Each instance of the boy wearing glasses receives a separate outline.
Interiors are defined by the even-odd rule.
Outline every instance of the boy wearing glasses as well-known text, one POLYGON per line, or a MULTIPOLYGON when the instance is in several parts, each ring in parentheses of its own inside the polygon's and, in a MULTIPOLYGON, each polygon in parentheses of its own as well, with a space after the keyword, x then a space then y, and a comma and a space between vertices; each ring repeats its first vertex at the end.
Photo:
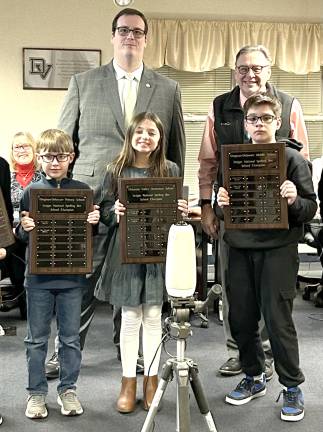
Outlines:
MULTIPOLYGON (((308 163, 298 152, 303 146, 294 140, 286 139, 281 145, 285 145, 287 178, 280 187, 280 195, 287 200, 289 225, 289 229, 224 230, 224 240, 229 246, 228 283, 230 290, 230 305, 229 320, 232 334, 237 341, 243 372, 247 375, 226 397, 226 402, 235 405, 242 405, 257 397, 263 396, 266 392, 266 381, 264 373, 265 357, 258 329, 261 312, 264 317, 272 349, 276 371, 283 386, 283 406, 281 412, 281 419, 287 421, 300 421, 304 416, 304 399, 299 385, 305 380, 299 364, 298 340, 292 317, 293 300, 296 293, 296 281, 298 269, 298 254, 297 245, 303 233, 303 223, 311 220, 315 214, 317 205, 308 163)), ((281 104, 277 99, 264 95, 258 94, 247 99, 244 106, 245 128, 253 143, 263 144, 276 142, 275 135, 281 124, 281 104)), ((229 193, 221 186, 216 196, 218 209, 230 205, 229 193)))
MULTIPOLYGON (((52 317, 55 308, 59 332, 59 347, 58 356, 61 363, 59 383, 57 387, 58 395, 57 401, 61 408, 61 414, 71 416, 83 414, 83 409, 75 392, 77 379, 80 371, 81 357, 79 334, 82 292, 87 286, 85 275, 40 275, 30 274, 27 264, 25 276, 25 282, 27 297, 27 335, 25 339, 28 371, 28 390, 27 407, 25 413, 28 418, 34 419, 45 418, 48 414, 45 402, 48 388, 45 372, 45 361, 52 317)), ((40 180, 32 184, 26 189, 20 202, 21 220, 16 230, 18 237, 23 241, 28 242, 29 233, 35 226, 35 222, 29 215, 31 189, 50 189, 54 188, 71 189, 90 189, 87 185, 79 181, 68 178, 68 169, 74 158, 73 140, 61 130, 51 129, 42 133, 37 143, 37 158, 43 172, 40 180)), ((87 221, 95 226, 99 221, 99 213, 98 206, 94 206, 93 211, 88 214, 87 221)))

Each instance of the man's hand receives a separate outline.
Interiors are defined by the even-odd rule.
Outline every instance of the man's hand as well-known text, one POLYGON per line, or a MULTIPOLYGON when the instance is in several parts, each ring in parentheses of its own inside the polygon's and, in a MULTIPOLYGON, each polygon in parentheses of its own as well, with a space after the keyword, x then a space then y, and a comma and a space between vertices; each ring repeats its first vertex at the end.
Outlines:
POLYGON ((217 239, 217 234, 219 223, 217 218, 211 205, 212 204, 206 204, 202 206, 201 221, 202 227, 205 233, 214 239, 217 239))

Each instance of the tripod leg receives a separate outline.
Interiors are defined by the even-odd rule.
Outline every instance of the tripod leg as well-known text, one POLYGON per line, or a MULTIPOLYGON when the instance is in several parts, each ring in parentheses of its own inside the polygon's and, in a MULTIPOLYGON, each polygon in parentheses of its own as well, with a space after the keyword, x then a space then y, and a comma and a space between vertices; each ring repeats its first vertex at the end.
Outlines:
POLYGON ((154 419, 158 411, 159 405, 160 407, 161 400, 164 394, 168 383, 172 377, 173 368, 173 364, 172 360, 168 360, 163 367, 161 377, 155 394, 150 408, 147 415, 143 426, 140 432, 152 432, 154 424, 154 419))
POLYGON ((189 389, 189 368, 187 362, 183 361, 184 362, 177 362, 176 365, 177 389, 177 427, 176 432, 190 432, 190 412, 189 389))
POLYGON ((217 432, 217 430, 211 413, 209 407, 201 382, 198 375, 198 369, 196 364, 191 364, 189 368, 190 376, 190 383, 198 406, 201 413, 204 417, 210 432, 217 432))

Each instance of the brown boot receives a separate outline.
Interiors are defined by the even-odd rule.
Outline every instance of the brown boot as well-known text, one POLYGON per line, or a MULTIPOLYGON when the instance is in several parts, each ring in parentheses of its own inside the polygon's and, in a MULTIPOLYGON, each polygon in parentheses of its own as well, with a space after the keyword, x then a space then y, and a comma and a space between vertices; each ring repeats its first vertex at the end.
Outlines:
POLYGON ((156 375, 152 376, 144 376, 143 385, 143 404, 144 410, 148 411, 150 407, 156 391, 158 386, 158 377, 159 376, 156 375))
POLYGON ((135 376, 130 378, 126 377, 122 377, 122 385, 119 397, 117 403, 117 410, 121 413, 130 413, 134 411, 136 407, 136 392, 137 380, 135 376))

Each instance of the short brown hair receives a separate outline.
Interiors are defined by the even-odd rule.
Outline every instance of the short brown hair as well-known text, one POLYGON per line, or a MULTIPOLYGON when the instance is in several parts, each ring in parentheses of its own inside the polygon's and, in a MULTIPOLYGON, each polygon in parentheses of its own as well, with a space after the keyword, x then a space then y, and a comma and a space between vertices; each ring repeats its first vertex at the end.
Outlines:
POLYGON ((122 16, 127 15, 134 15, 138 16, 143 20, 145 28, 144 27, 145 36, 148 32, 148 23, 146 18, 144 14, 138 10, 137 9, 129 8, 124 8, 126 9, 122 9, 114 18, 112 22, 112 33, 114 36, 117 26, 118 19, 122 16))
POLYGON ((68 134, 61 130, 57 129, 48 129, 41 133, 36 143, 36 147, 37 153, 43 150, 50 152, 59 153, 74 153, 74 147, 73 142, 71 138, 68 134))
POLYGON ((247 116, 248 112, 249 111, 251 107, 257 107, 263 105, 269 105, 276 117, 280 117, 281 116, 282 108, 281 102, 276 97, 272 97, 266 94, 258 94, 256 95, 250 96, 246 101, 243 107, 243 111, 245 116, 247 116))

